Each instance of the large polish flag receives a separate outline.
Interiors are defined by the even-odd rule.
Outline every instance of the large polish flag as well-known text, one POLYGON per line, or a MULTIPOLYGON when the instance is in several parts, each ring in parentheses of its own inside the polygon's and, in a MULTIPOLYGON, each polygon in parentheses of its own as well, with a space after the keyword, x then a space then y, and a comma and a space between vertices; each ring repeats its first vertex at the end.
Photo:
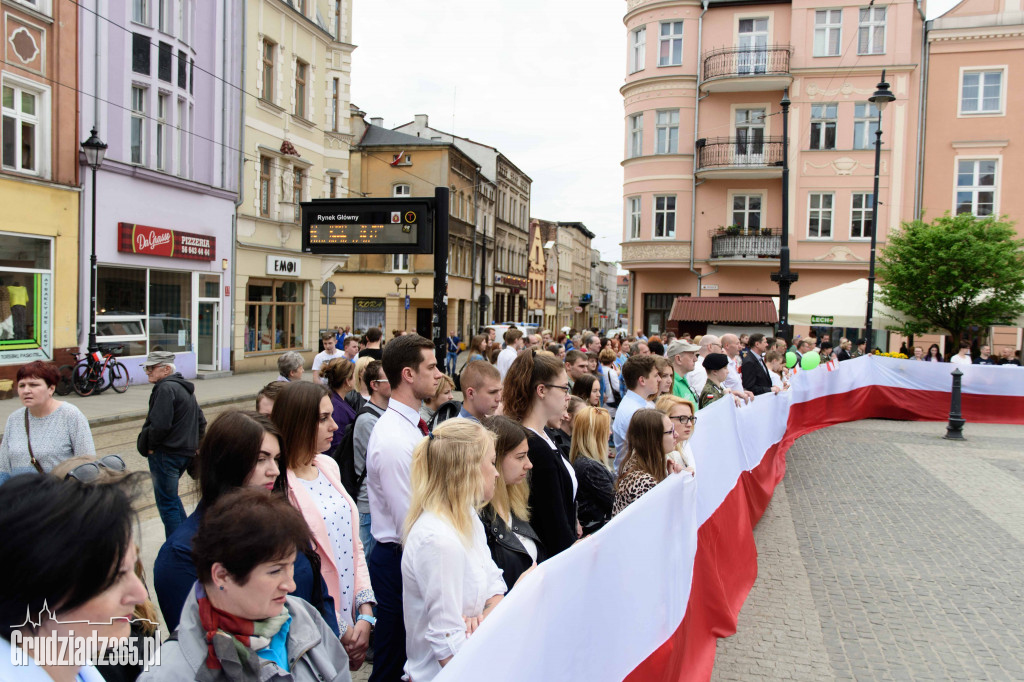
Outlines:
MULTIPOLYGON (((762 395, 741 409, 724 399, 703 410, 691 443, 696 459, 696 476, 673 475, 613 519, 605 528, 541 565, 517 585, 438 676, 439 681, 481 680, 486 682, 559 681, 630 681, 709 680, 713 666, 717 638, 735 634, 738 613, 756 577, 757 567, 753 530, 785 472, 785 453, 798 436, 834 424, 868 418, 944 421, 949 415, 952 365, 866 356, 838 364, 831 372, 824 368, 797 373, 789 392, 762 395)), ((1024 368, 989 366, 964 366, 962 412, 969 422, 1024 423, 1024 368)))

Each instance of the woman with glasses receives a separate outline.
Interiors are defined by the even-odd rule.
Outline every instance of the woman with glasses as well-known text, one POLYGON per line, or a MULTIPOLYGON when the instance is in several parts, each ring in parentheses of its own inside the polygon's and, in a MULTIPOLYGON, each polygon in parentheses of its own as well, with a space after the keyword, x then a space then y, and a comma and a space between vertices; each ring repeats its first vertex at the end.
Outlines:
POLYGON ((668 454, 679 468, 691 474, 695 473, 695 459, 689 444, 697 419, 692 402, 674 395, 660 397, 656 404, 656 409, 668 417, 675 431, 675 443, 673 448, 668 454))
POLYGON ((14 411, 7 420, 0 449, 0 485, 15 475, 27 473, 48 473, 61 461, 77 455, 94 454, 96 450, 88 421, 79 409, 72 404, 53 399, 55 388, 61 377, 52 363, 33 361, 19 368, 16 377, 17 391, 23 407, 14 411))
POLYGON ((668 416, 656 409, 645 408, 634 413, 627 432, 627 440, 630 450, 620 468, 620 473, 616 482, 613 517, 651 490, 671 473, 677 473, 681 470, 670 454, 675 448, 675 430, 668 416))
POLYGON ((592 534, 604 526, 611 518, 614 495, 614 479, 608 462, 609 442, 611 420, 608 410, 598 407, 585 407, 577 413, 574 419, 572 442, 569 457, 579 483, 577 498, 577 513, 584 536, 592 534))
MULTIPOLYGON (((282 434, 269 418, 256 412, 229 410, 220 414, 209 427, 197 454, 198 480, 201 498, 194 512, 176 529, 159 550, 154 566, 154 585, 165 621, 171 632, 178 624, 182 609, 197 578, 191 552, 193 539, 206 513, 224 494, 239 488, 263 488, 283 497, 285 493, 286 468, 281 460, 282 434)), ((321 575, 319 558, 311 546, 296 556, 294 571, 295 587, 292 593, 315 606, 334 631, 338 629, 334 602, 321 575)))
POLYGON ((533 467, 530 483, 529 507, 532 511, 532 526, 551 557, 556 555, 574 543, 580 535, 575 512, 575 499, 577 488, 576 474, 571 465, 545 431, 545 426, 564 415, 571 395, 564 363, 554 357, 536 356, 531 351, 522 351, 514 360, 505 378, 503 388, 503 409, 505 415, 518 422, 530 431, 528 442, 528 456, 533 467))

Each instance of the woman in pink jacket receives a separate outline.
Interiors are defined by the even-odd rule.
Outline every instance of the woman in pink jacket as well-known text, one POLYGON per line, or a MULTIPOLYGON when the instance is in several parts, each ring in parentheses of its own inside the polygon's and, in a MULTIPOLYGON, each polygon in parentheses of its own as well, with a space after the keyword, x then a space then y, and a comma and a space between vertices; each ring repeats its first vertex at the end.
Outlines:
POLYGON ((317 552, 321 560, 321 572, 335 603, 342 643, 348 653, 353 671, 360 667, 365 657, 375 620, 372 614, 374 599, 361 541, 358 534, 359 523, 356 505, 341 483, 338 465, 330 457, 320 454, 328 449, 337 426, 332 417, 333 409, 328 391, 321 385, 308 382, 293 382, 283 388, 274 404, 271 417, 282 433, 285 450, 282 457, 286 462, 289 499, 302 513, 312 532, 317 552))

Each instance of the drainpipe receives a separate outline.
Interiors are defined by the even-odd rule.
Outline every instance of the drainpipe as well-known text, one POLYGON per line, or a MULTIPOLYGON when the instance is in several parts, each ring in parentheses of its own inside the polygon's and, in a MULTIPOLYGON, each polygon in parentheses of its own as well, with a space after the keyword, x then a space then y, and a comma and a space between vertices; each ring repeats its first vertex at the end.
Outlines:
MULTIPOLYGON (((475 311, 477 310, 476 277, 477 247, 477 234, 479 230, 480 216, 478 210, 477 196, 480 184, 479 179, 480 167, 476 167, 474 171, 473 204, 474 225, 471 258, 471 290, 469 320, 469 334, 466 334, 467 338, 467 349, 473 334, 473 330, 479 325, 476 321, 475 311)), ((481 277, 481 284, 483 284, 483 277, 481 277)), ((462 329, 459 333, 464 333, 462 329)))
MULTIPOLYGON (((237 152, 238 153, 237 198, 235 202, 235 212, 232 217, 231 232, 231 252, 230 271, 236 298, 239 294, 235 279, 237 263, 237 220, 238 210, 243 201, 244 149, 244 127, 246 104, 246 97, 245 84, 247 51, 247 11, 245 2, 239 2, 237 6, 241 6, 242 22, 242 44, 240 66, 240 84, 239 107, 240 111, 237 152)), ((234 329, 236 325, 236 306, 231 303, 231 338, 234 339, 234 329)), ((225 34, 228 29, 225 24, 225 34)))
POLYGON ((923 179, 925 156, 924 144, 926 121, 926 106, 929 64, 928 35, 930 22, 926 20, 921 4, 921 0, 917 0, 916 5, 919 15, 922 20, 921 69, 919 89, 918 128, 916 158, 914 209, 913 219, 918 220, 922 218, 923 205, 923 179))
POLYGON ((697 276, 697 296, 701 297, 701 280, 705 276, 694 268, 696 204, 696 189, 701 183, 697 182, 696 174, 698 165, 698 151, 696 147, 696 142, 698 134, 699 110, 700 102, 706 95, 702 96, 699 89, 702 70, 701 58, 702 50, 702 28, 703 16, 707 11, 710 0, 702 0, 702 11, 698 20, 698 74, 697 99, 695 105, 693 133, 694 145, 693 165, 691 195, 691 228, 689 266, 689 270, 697 276))

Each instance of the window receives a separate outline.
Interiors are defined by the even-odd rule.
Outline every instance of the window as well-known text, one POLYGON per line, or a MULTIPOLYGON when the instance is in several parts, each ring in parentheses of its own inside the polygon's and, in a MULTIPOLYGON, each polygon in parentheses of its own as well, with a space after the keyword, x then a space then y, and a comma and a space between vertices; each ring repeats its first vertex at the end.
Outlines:
POLYGON ((293 191, 294 213, 294 221, 300 221, 300 203, 302 200, 304 175, 304 171, 301 169, 295 169, 293 173, 293 191))
POLYGON ((158 170, 166 170, 167 155, 166 151, 167 141, 167 114, 169 95, 160 93, 158 96, 157 104, 156 143, 156 165, 158 170))
POLYGON ((861 150, 874 148, 875 134, 878 129, 878 117, 879 113, 877 107, 871 102, 855 103, 854 141, 853 148, 861 150))
POLYGON ((385 328, 386 300, 382 298, 353 298, 353 323, 352 328, 354 332, 361 334, 372 327, 385 328))
POLYGON ((735 125, 736 145, 734 161, 737 164, 748 164, 761 165, 764 161, 765 108, 749 109, 744 108, 735 110, 735 125))
POLYGON ((271 179, 271 161, 270 157, 260 156, 260 163, 259 197, 260 205, 260 215, 265 217, 269 216, 271 179))
POLYGON ((660 25, 659 48, 659 66, 678 66, 682 64, 683 21, 663 22, 660 25))
POLYGON ((872 193, 866 193, 856 192, 852 194, 851 213, 851 230, 850 235, 851 239, 863 239, 870 238, 873 227, 873 210, 872 193))
POLYGON ((269 102, 273 101, 274 66, 275 50, 275 44, 265 39, 263 47, 263 66, 262 89, 261 95, 262 99, 269 102))
POLYGON ((132 0, 132 21, 139 23, 149 25, 148 13, 149 7, 148 0, 132 0))
POLYGON ((885 54, 886 11, 885 7, 872 6, 859 9, 858 50, 858 55, 885 54))
POLYGON ((675 235, 676 213, 676 198, 673 194, 669 196, 654 196, 654 238, 673 238, 675 235))
POLYGON ((811 108, 811 132, 810 149, 817 150, 829 150, 836 149, 837 103, 813 104, 811 108))
POLYGON ((44 91, 33 91, 7 80, 2 84, 2 132, 0 132, 0 146, 2 146, 2 166, 9 170, 37 174, 42 170, 40 166, 47 164, 45 139, 42 133, 42 128, 47 112, 44 91))
POLYGON ((834 193, 810 193, 809 197, 808 228, 808 237, 814 239, 830 239, 832 235, 832 221, 834 193))
POLYGON ((981 217, 992 215, 995 210, 996 160, 958 160, 957 179, 956 214, 971 213, 976 216, 981 217))
POLYGON ((171 4, 171 0, 157 0, 158 4, 158 15, 157 19, 158 25, 158 30, 165 33, 173 33, 173 21, 170 15, 171 4))
POLYGON ((160 42, 158 46, 158 70, 157 74, 159 79, 169 83, 172 82, 172 66, 173 50, 171 44, 160 42))
POLYGON ((246 325, 245 352, 267 352, 303 348, 305 283, 299 281, 287 280, 269 280, 250 278, 246 288, 246 325))
POLYGON ((741 227, 744 233, 756 233, 761 227, 762 197, 759 193, 755 195, 734 195, 732 205, 732 225, 741 227))
POLYGON ((336 41, 342 41, 342 0, 335 0, 335 27, 334 36, 336 41))
POLYGON ((186 177, 188 173, 188 122, 186 116, 186 104, 184 99, 179 99, 178 104, 177 119, 176 119, 178 130, 178 175, 182 177, 186 177))
POLYGON ((179 88, 184 89, 187 87, 187 73, 188 61, 185 52, 179 50, 177 57, 177 84, 179 88))
POLYGON ((629 197, 627 200, 628 239, 640 239, 641 217, 641 197, 629 197))
POLYGON ((737 60, 737 73, 744 74, 765 73, 767 68, 767 50, 769 21, 767 17, 758 18, 740 19, 737 28, 738 49, 737 60))
POLYGON ((148 332, 151 349, 159 349, 172 352, 181 352, 189 350, 191 343, 191 312, 192 296, 190 272, 174 272, 150 270, 148 292, 148 332))
POLYGON ((144 146, 145 112, 146 89, 138 86, 131 86, 131 109, 130 134, 130 151, 131 163, 138 164, 144 163, 144 146))
POLYGON ((630 50, 630 56, 629 71, 632 73, 645 69, 645 55, 646 27, 642 26, 631 31, 630 50))
POLYGON ((637 157, 642 155, 643 133, 643 113, 629 116, 629 150, 628 157, 631 158, 637 157))
POLYGON ((962 74, 960 106, 960 113, 964 114, 985 113, 1002 113, 1002 70, 992 70, 990 71, 965 71, 962 74))
POLYGON ((148 75, 150 74, 150 63, 151 59, 150 48, 150 41, 148 37, 137 33, 132 33, 132 71, 138 73, 148 75))
POLYGON ((306 81, 307 75, 307 64, 298 59, 296 62, 295 83, 295 108, 294 112, 297 117, 305 118, 306 81))
POLYGON ((189 93, 194 95, 194 82, 195 60, 191 58, 189 69, 189 93))
POLYGON ((391 270, 397 272, 408 272, 410 268, 410 254, 392 254, 392 259, 391 270))
POLYGON ((337 178, 334 176, 329 176, 329 198, 336 198, 337 194, 337 178))
POLYGON ((339 98, 340 83, 338 78, 334 78, 332 81, 331 118, 331 130, 337 132, 338 130, 339 98))
POLYGON ((826 10, 816 10, 815 17, 813 56, 817 57, 834 56, 839 56, 841 52, 841 33, 842 9, 828 9, 826 10))
POLYGON ((52 323, 53 318, 51 298, 53 278, 52 239, 23 235, 0 233, 0 253, 4 253, 3 264, 0 268, 0 277, 9 295, 8 307, 0 336, 0 358, 9 363, 16 361, 20 364, 37 359, 46 361, 50 359, 52 323))
POLYGON ((296 0, 296 8, 300 14, 306 15, 306 0, 296 0))
POLYGON ((679 114, 678 110, 663 110, 656 113, 656 154, 674 154, 678 152, 678 134, 679 114))

